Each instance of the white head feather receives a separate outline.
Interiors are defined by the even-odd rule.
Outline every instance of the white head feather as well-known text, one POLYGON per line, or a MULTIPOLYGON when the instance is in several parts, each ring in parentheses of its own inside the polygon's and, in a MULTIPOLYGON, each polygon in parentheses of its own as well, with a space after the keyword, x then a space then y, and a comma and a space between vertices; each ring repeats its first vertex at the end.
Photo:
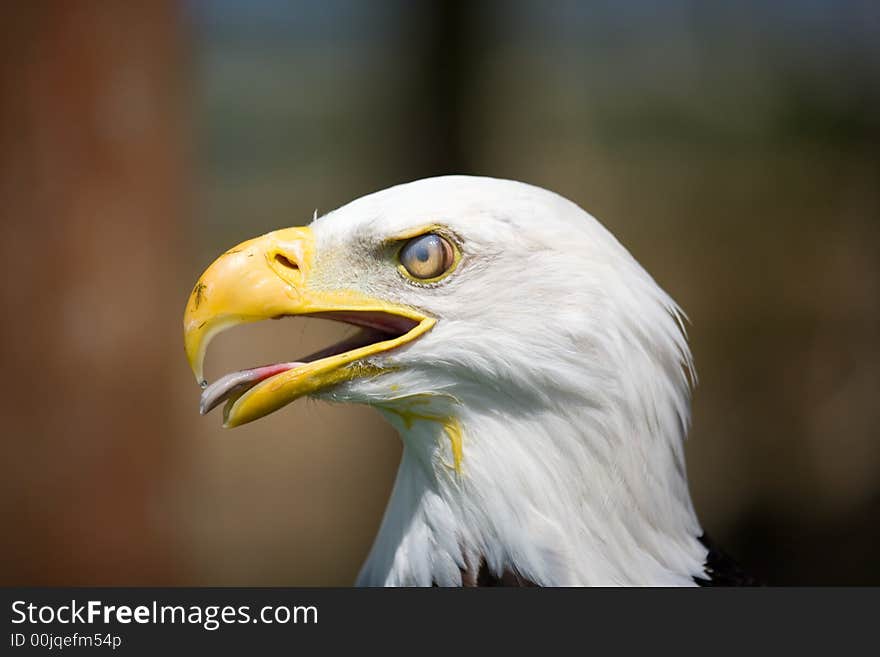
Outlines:
POLYGON ((698 540, 701 530, 690 500, 682 446, 689 424, 691 358, 677 305, 600 222, 569 201, 546 190, 514 181, 455 176, 417 181, 363 197, 313 222, 321 275, 315 286, 348 288, 416 307, 439 319, 432 331, 402 348, 372 357, 375 364, 394 370, 377 377, 354 380, 324 393, 325 399, 375 405, 400 432, 405 447, 394 490, 375 544, 357 580, 363 585, 458 585, 464 570, 483 560, 494 574, 508 569, 539 585, 689 584, 702 573, 707 550, 698 540), (444 226, 457 238, 463 258, 453 274, 436 285, 411 284, 375 258, 376 244, 390 236, 431 224, 444 226), (459 429, 463 456, 456 471, 450 432, 459 429))

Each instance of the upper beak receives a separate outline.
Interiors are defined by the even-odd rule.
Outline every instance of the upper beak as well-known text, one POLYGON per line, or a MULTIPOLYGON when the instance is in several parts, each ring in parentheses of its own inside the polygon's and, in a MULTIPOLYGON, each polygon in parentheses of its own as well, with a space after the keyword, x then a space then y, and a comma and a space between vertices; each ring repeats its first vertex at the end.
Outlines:
POLYGON ((235 426, 258 418, 281 407, 294 399, 355 376, 354 369, 342 367, 366 356, 404 344, 430 329, 436 321, 410 308, 369 297, 352 290, 313 290, 308 285, 315 258, 315 241, 313 232, 308 226, 279 230, 242 243, 220 256, 200 277, 189 298, 184 315, 184 338, 186 355, 197 381, 204 386, 203 364, 208 343, 218 333, 235 325, 283 316, 328 313, 350 314, 362 312, 385 313, 409 320, 413 328, 403 335, 302 365, 261 382, 227 405, 225 413, 225 425, 235 426))
POLYGON ((311 264, 314 240, 311 229, 304 227, 280 230, 244 242, 226 252, 211 264, 198 280, 189 298, 184 315, 185 350, 190 365, 198 382, 204 384, 203 365, 207 346, 211 339, 220 332, 235 325, 290 314, 299 314, 306 311, 308 304, 304 294, 304 277, 311 264))

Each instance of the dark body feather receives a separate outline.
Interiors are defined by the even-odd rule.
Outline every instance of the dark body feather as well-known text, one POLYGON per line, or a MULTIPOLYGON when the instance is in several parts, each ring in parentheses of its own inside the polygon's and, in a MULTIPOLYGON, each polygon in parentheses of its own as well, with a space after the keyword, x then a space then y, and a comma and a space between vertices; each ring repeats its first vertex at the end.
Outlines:
POLYGON ((505 569, 500 577, 491 572, 486 564, 485 560, 481 560, 479 567, 475 572, 473 568, 462 571, 462 585, 466 587, 533 587, 537 586, 535 583, 523 577, 511 570, 505 569))
POLYGON ((741 569, 738 563, 716 545, 706 533, 698 539, 709 550, 704 567, 706 578, 694 577, 695 582, 701 586, 760 586, 761 582, 741 569))

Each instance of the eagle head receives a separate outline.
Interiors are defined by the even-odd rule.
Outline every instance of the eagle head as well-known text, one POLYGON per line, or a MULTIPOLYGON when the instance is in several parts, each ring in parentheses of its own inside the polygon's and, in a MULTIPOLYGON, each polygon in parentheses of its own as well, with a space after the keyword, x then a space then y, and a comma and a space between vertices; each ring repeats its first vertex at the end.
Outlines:
POLYGON ((706 552, 688 490, 682 445, 688 426, 693 367, 678 307, 605 227, 575 204, 547 190, 514 181, 450 175, 401 185, 360 198, 302 227, 285 228, 242 243, 220 256, 201 276, 190 297, 184 315, 185 349, 202 392, 202 413, 224 403, 223 424, 231 428, 257 419, 304 396, 373 406, 400 432, 405 449, 392 496, 373 549, 358 578, 361 584, 459 585, 479 571, 541 584, 686 584, 703 575, 706 552), (287 316, 309 316, 337 320, 360 327, 354 336, 304 358, 229 374, 208 385, 202 367, 208 342, 219 332, 238 324, 287 316))

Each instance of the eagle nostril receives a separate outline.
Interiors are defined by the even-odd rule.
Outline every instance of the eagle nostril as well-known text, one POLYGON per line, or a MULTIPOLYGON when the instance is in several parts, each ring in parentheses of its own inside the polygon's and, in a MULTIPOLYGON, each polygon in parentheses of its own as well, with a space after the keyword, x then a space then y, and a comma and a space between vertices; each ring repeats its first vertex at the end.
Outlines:
POLYGON ((273 257, 277 263, 286 268, 294 270, 298 270, 299 269, 298 265, 282 254, 277 254, 273 257))

